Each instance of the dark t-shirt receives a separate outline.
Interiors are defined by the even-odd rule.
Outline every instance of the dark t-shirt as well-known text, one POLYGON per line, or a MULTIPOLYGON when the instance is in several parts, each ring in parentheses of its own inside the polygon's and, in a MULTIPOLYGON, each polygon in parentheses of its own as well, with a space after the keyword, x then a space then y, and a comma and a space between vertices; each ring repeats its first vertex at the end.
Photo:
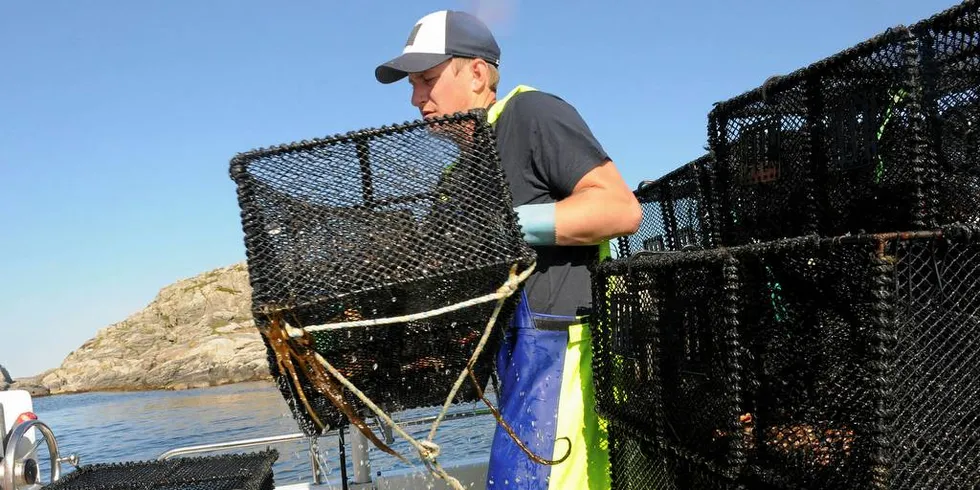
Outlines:
MULTIPOLYGON (((609 158, 577 111, 568 103, 554 95, 538 91, 530 91, 513 95, 496 122, 497 144, 502 166, 516 206, 558 201, 570 195, 578 182, 583 176, 609 158)), ((538 256, 536 270, 525 284, 529 305, 533 312, 557 315, 576 315, 591 306, 591 286, 588 265, 598 258, 598 246, 534 246, 538 256)))

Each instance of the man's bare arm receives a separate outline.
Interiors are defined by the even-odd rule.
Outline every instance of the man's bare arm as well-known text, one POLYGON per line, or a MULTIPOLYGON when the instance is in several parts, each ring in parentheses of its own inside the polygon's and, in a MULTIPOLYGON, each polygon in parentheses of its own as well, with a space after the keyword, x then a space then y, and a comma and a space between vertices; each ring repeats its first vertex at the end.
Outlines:
POLYGON ((592 245, 610 239, 636 232, 642 219, 641 208, 633 193, 623 179, 612 161, 606 161, 583 176, 576 185, 571 195, 557 203, 555 209, 556 245, 592 245))

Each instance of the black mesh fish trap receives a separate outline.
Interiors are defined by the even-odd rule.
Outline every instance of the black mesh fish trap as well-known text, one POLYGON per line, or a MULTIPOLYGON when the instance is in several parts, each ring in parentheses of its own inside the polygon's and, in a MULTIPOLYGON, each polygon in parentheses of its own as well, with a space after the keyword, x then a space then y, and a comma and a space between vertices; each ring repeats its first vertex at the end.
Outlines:
POLYGON ((174 458, 166 460, 83 465, 52 484, 45 486, 45 490, 271 490, 275 488, 272 467, 278 457, 278 452, 272 448, 263 452, 210 456, 174 458))
POLYGON ((785 76, 774 77, 758 88, 717 105, 709 114, 709 144, 717 161, 715 188, 721 209, 718 216, 722 243, 728 246, 817 233, 823 236, 924 228, 931 225, 927 217, 924 133, 916 42, 907 29, 895 29, 785 76))
POLYGON ((702 252, 636 255, 599 264, 596 275, 596 338, 594 369, 599 410, 610 420, 695 466, 745 482, 757 482, 778 488, 851 489, 975 488, 980 460, 980 348, 980 235, 967 228, 947 228, 932 232, 856 235, 833 238, 806 237, 702 252), (630 340, 616 344, 625 334, 630 340))
POLYGON ((640 250, 655 251, 672 251, 713 247, 715 239, 711 205, 710 176, 712 159, 710 155, 703 156, 654 181, 644 182, 634 193, 641 205, 643 218, 637 233, 619 238, 620 257, 640 250))
MULTIPOLYGON (((469 113, 366 130, 244 153, 233 158, 230 172, 237 183, 253 297, 253 307, 260 330, 279 320, 311 331, 313 349, 386 412, 443 404, 454 381, 465 368, 497 303, 486 302, 431 317, 333 330, 315 330, 315 325, 390 318, 429 312, 496 292, 508 279, 512 266, 523 272, 536 259, 533 250, 524 242, 496 151, 494 136, 482 110, 469 113)), ((312 387, 308 372, 286 373, 270 347, 270 364, 284 395, 308 434, 317 432, 306 406, 307 401, 323 424, 344 425, 349 421, 336 409, 336 398, 312 387)), ((491 372, 491 354, 481 356, 473 371, 484 386, 491 372)), ((518 294, 513 294, 495 323, 499 326, 508 323, 518 294)), ((475 390, 466 382, 455 402, 478 400, 475 390)), ((364 404, 346 391, 343 396, 359 415, 365 413, 364 404)), ((495 334, 483 352, 495 352, 495 334)))
POLYGON ((918 39, 920 50, 930 158, 933 163, 931 178, 936 181, 936 189, 928 196, 936 201, 940 224, 959 223, 977 224, 980 220, 980 128, 980 22, 980 2, 968 1, 917 24, 911 28, 918 39))
POLYGON ((736 295, 739 289, 737 263, 717 249, 711 252, 696 251, 662 254, 638 252, 631 256, 601 263, 593 276, 594 346, 593 370, 596 387, 597 411, 622 427, 675 452, 688 463, 732 478, 740 472, 740 440, 721 436, 740 431, 737 414, 742 410, 743 387, 740 381, 743 360, 737 344, 738 325, 745 315, 736 295))

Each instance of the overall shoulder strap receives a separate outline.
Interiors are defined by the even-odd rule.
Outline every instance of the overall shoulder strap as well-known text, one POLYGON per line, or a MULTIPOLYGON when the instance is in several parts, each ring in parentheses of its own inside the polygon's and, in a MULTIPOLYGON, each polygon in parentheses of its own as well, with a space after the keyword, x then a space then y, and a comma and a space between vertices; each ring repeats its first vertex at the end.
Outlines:
POLYGON ((520 93, 534 91, 538 90, 533 87, 526 85, 518 85, 507 94, 492 105, 488 111, 487 115, 489 124, 494 125, 508 103, 512 97, 520 93))

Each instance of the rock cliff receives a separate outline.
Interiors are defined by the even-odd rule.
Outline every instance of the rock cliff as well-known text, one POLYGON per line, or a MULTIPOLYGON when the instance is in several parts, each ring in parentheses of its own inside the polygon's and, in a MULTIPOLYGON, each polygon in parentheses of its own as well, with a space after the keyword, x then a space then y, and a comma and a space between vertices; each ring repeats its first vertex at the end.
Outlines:
POLYGON ((238 382, 270 379, 265 350, 250 314, 250 288, 245 263, 241 263, 210 271, 189 279, 179 281, 162 289, 147 307, 122 321, 102 329, 91 339, 67 356, 60 367, 34 377, 31 381, 54 394, 89 391, 129 391, 155 389, 180 389, 211 386, 238 382))
POLYGON ((0 364, 0 391, 7 389, 9 385, 13 382, 8 371, 0 364))

